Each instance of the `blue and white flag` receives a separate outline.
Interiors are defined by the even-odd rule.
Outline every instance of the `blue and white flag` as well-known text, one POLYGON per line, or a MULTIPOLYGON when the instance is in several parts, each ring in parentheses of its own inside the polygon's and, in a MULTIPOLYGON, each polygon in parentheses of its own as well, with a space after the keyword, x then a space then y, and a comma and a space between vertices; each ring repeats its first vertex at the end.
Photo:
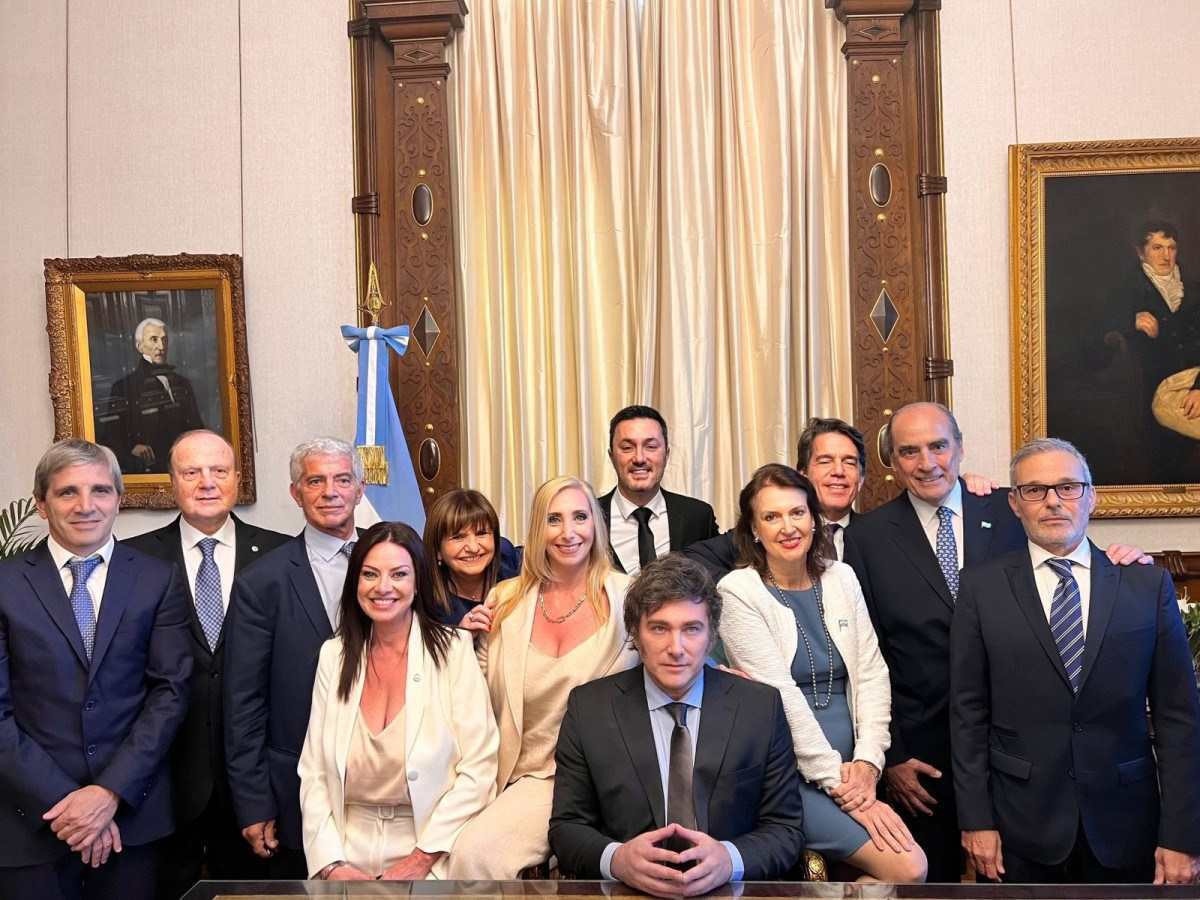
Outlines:
POLYGON ((356 444, 366 469, 365 495, 356 520, 361 527, 381 520, 405 522, 420 534, 424 531, 425 513, 414 469, 389 382, 390 349, 402 356, 406 352, 410 337, 409 327, 405 325, 385 329, 376 326, 362 327, 343 325, 341 332, 349 347, 358 354, 358 394, 356 444))

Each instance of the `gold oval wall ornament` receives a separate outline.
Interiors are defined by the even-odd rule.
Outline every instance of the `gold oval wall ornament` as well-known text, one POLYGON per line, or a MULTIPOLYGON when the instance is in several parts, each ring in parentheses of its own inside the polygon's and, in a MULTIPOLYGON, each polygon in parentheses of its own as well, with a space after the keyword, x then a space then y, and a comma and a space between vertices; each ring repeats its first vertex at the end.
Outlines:
POLYGON ((873 165, 869 173, 869 193, 874 204, 879 207, 885 207, 890 201, 892 189, 890 171, 884 163, 880 162, 873 165))
POLYGON ((426 183, 420 183, 413 189, 412 200, 412 213, 415 221, 422 227, 428 225, 432 216, 432 191, 426 183))
POLYGON ((423 478, 428 481, 434 480, 440 471, 441 459, 440 445, 434 438, 430 437, 423 440, 419 446, 418 457, 418 467, 423 478))

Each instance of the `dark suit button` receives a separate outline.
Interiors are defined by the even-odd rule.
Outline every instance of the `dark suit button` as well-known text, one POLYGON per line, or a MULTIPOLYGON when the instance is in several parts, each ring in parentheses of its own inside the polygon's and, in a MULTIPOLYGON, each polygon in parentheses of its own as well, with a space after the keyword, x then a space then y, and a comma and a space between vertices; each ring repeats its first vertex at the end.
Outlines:
POLYGON ((16 807, 16 812, 19 816, 24 817, 25 813, 23 809, 18 807, 17 809, 16 807))
POLYGON ((92 711, 96 705, 95 701, 89 701, 85 704, 84 709, 86 711, 92 711))
POLYGON ((91 756, 96 754, 96 745, 92 744, 87 746, 86 751, 87 755, 91 756))
POLYGON ((1068 775, 1073 781, 1075 778, 1075 773, 1073 768, 1069 769, 1068 770, 1068 775))
POLYGON ((1078 733, 1082 733, 1084 730, 1082 726, 1079 722, 1074 722, 1072 727, 1073 727, 1074 732, 1078 733))

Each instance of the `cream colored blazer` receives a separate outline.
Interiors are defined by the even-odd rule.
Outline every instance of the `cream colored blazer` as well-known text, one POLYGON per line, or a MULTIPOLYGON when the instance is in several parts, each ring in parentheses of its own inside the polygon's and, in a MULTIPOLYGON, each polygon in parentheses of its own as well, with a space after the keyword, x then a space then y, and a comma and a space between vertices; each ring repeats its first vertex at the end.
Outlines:
MULTIPOLYGON (((794 614, 781 604, 752 567, 733 570, 717 583, 723 602, 719 634, 732 664, 758 681, 772 685, 781 692, 801 775, 826 790, 841 783, 840 766, 844 760, 830 745, 803 694, 792 678, 791 667, 799 642, 794 614)), ((886 751, 890 744, 889 732, 891 693, 889 677, 857 578, 849 565, 833 561, 820 580, 826 625, 846 666, 848 676, 847 695, 855 737, 853 759, 871 762, 882 773, 886 751)))
MULTIPOLYGON (((526 662, 537 604, 536 589, 520 599, 514 609, 503 619, 497 631, 485 635, 477 650, 479 665, 485 676, 494 714, 500 731, 497 789, 503 791, 516 767, 522 745, 526 662)), ((585 657, 572 657, 572 665, 584 666, 587 660, 592 665, 576 672, 579 684, 634 667, 640 661, 637 652, 629 645, 624 625, 624 598, 631 579, 623 573, 613 572, 605 580, 605 590, 610 606, 610 614, 598 637, 596 654, 589 660, 585 657)))
MULTIPOLYGON (((406 770, 418 847, 428 853, 450 852, 461 829, 495 797, 498 734, 484 681, 480 675, 469 634, 456 631, 443 666, 438 669, 426 651, 415 621, 409 639, 407 684, 404 710, 406 770)), ((335 860, 344 859, 346 762, 363 689, 364 673, 354 682, 347 702, 336 696, 342 657, 342 639, 334 637, 322 646, 316 675, 309 725, 298 766, 305 855, 310 877, 335 860)), ((436 877, 445 877, 447 856, 441 857, 432 870, 436 877)))

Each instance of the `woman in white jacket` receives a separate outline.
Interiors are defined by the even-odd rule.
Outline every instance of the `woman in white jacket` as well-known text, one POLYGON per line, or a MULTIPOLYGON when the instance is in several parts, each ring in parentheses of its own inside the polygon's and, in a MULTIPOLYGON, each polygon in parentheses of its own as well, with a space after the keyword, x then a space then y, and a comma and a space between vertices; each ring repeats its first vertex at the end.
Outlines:
POLYGON ((321 648, 309 725, 299 765, 305 855, 310 877, 334 880, 404 879, 443 877, 458 834, 495 796, 498 737, 487 689, 476 661, 470 636, 437 622, 433 615, 429 575, 422 539, 407 524, 380 522, 362 535, 350 556, 337 634, 321 648))
POLYGON ((876 797, 876 785, 889 743, 890 683, 857 579, 850 567, 832 560, 831 542, 819 525, 819 500, 809 479, 787 466, 770 464, 759 469, 741 492, 735 538, 741 565, 717 584, 724 601, 720 636, 732 665, 781 692, 802 777, 807 846, 864 872, 864 879, 898 882, 923 881, 927 859, 896 812, 876 797))

